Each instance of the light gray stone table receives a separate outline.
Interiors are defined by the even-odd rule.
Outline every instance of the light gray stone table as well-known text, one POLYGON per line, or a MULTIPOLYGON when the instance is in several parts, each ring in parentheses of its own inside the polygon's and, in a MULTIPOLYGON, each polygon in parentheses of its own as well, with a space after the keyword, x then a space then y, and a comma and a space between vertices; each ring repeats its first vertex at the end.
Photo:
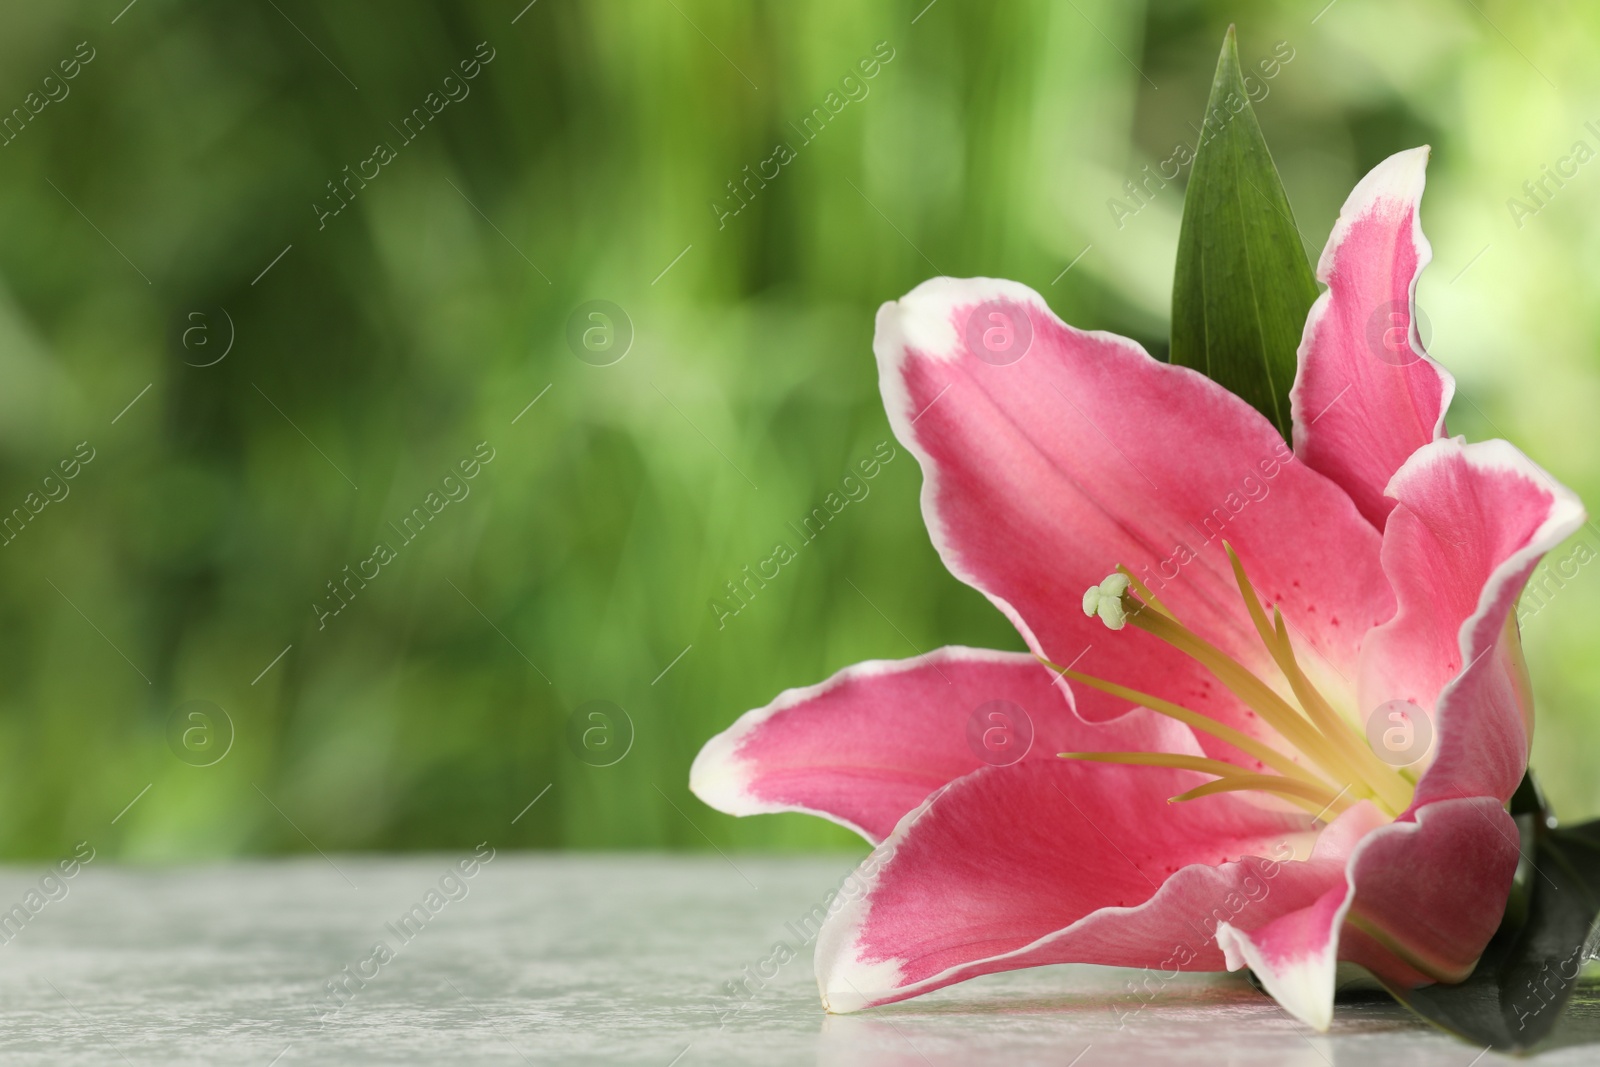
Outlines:
MULTIPOLYGON (((981 979, 902 1005, 854 1016, 828 1017, 819 1008, 807 945, 736 1012, 724 984, 764 965, 777 941, 798 942, 788 923, 803 916, 853 865, 845 857, 800 859, 632 856, 546 856, 502 853, 459 884, 444 876, 469 854, 397 859, 346 857, 145 870, 94 861, 0 946, 0 1061, 6 1064, 373 1063, 615 1064, 688 1067, 716 1064, 926 1065, 1184 1063, 1468 1067, 1498 1058, 1433 1031, 1382 999, 1341 1006, 1332 1034, 1313 1035, 1237 978, 1183 975, 1136 1013, 1124 988, 1131 973, 1086 967, 1047 968, 981 979), (372 975, 334 1012, 326 984, 347 967, 372 975), (399 951, 386 962, 368 962, 379 940, 399 951), (415 930, 390 928, 416 904, 415 930)), ((1534 1062, 1592 1065, 1599 1055, 1600 999, 1586 988, 1560 1034, 1565 1043, 1534 1062)), ((24 901, 46 868, 0 870, 0 910, 24 901)))

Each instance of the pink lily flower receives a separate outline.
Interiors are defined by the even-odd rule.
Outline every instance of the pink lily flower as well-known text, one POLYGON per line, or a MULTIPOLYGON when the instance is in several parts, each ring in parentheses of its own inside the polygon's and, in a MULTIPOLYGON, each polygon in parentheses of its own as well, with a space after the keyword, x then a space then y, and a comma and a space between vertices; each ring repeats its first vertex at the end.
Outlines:
POLYGON ((1330 1025, 1338 960, 1407 986, 1464 979, 1500 921, 1518 859, 1518 830, 1505 809, 1526 768, 1534 713, 1513 606, 1534 565, 1585 520, 1580 501, 1510 444, 1444 436, 1453 378, 1424 352, 1413 324, 1416 278, 1432 256, 1418 219, 1428 148, 1391 156, 1362 180, 1346 202, 1316 271, 1326 285, 1305 326, 1292 398, 1293 453, 1258 411, 1197 372, 1153 360, 1136 342, 1063 324, 1032 289, 1006 280, 934 278, 879 310, 874 345, 890 425, 922 466, 924 520, 946 566, 1008 616, 1034 655, 951 647, 909 660, 864 662, 748 713, 705 745, 690 771, 693 792, 729 814, 805 811, 849 827, 877 846, 817 936, 815 964, 824 1007, 838 1013, 884 1004, 996 971, 1071 961, 1149 969, 1141 988, 1152 992, 1179 972, 1251 968, 1282 1007, 1319 1030, 1330 1025), (1372 715, 1381 728, 1432 740, 1403 759, 1367 739, 1372 715), (1019 750, 998 760, 968 741, 973 720, 1019 750))

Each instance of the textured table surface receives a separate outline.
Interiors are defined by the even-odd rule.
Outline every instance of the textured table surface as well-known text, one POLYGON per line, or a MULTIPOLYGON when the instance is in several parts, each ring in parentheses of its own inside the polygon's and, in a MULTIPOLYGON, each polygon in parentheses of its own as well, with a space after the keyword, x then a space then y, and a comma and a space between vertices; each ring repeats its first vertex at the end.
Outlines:
MULTIPOLYGON (((450 875, 469 854, 385 859, 345 857, 155 870, 119 868, 99 860, 49 889, 55 894, 18 930, 0 926, 1 1063, 175 1064, 437 1063, 705 1065, 733 1063, 859 1065, 1196 1063, 1317 1065, 1398 1063, 1466 1067, 1499 1059, 1426 1027, 1380 998, 1341 1006, 1330 1035, 1314 1035, 1235 977, 1181 976, 1141 1009, 1125 990, 1132 972, 1060 966, 980 979, 902 1005, 854 1016, 829 1017, 819 1009, 804 928, 794 926, 853 866, 847 858, 535 856, 502 852, 468 878, 450 875), (750 996, 730 997, 726 984, 748 974, 750 996), (328 984, 348 968, 342 997, 329 997, 328 984), (780 941, 799 950, 790 962, 774 947, 780 941)), ((1540 1064, 1596 1063, 1600 1038, 1600 1000, 1587 988, 1540 1064)), ((46 869, 0 870, 0 908, 27 901, 46 869)))

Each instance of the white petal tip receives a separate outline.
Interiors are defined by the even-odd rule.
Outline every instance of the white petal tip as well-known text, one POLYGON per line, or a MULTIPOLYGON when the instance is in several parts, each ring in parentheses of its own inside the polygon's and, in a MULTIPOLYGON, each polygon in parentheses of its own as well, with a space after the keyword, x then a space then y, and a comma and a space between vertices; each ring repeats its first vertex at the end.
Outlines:
POLYGON ((1270 966, 1250 936, 1222 922, 1216 929, 1216 941, 1224 953, 1226 964, 1231 971, 1247 965, 1272 998, 1289 1014, 1320 1032, 1326 1032, 1332 1023, 1335 964, 1332 943, 1324 949, 1277 966, 1270 966))
POLYGON ((742 815, 755 813, 760 808, 753 804, 746 791, 749 772, 735 754, 747 726, 742 720, 709 740, 702 748, 691 765, 689 783, 690 792, 708 806, 728 814, 742 815))
POLYGON ((924 281, 899 300, 883 303, 877 313, 874 349, 881 361, 895 362, 902 358, 906 350, 915 350, 929 359, 948 360, 959 358, 966 349, 953 313, 958 308, 976 306, 990 300, 1005 300, 1019 305, 1035 307, 1048 316, 1048 307, 1038 293, 1026 286, 1009 280, 979 277, 962 279, 940 276, 924 281))
MULTIPOLYGON (((1379 163, 1358 182, 1346 199, 1317 266, 1317 278, 1327 284, 1334 273, 1337 252, 1356 223, 1374 212, 1391 213, 1418 210, 1425 186, 1430 147, 1425 145, 1395 153, 1379 163)), ((1422 234, 1419 220, 1413 215, 1412 238, 1423 255, 1417 270, 1431 258, 1431 250, 1422 234)))
POLYGON ((853 991, 825 990, 821 994, 821 1000, 824 1010, 830 1014, 848 1014, 858 1011, 867 1006, 865 999, 853 991))

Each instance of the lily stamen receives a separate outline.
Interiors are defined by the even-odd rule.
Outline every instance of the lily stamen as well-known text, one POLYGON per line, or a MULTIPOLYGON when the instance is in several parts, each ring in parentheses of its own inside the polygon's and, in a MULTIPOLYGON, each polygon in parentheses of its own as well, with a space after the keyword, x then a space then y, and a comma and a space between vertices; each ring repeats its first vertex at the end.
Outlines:
POLYGON ((1142 601, 1150 608, 1170 618, 1176 618, 1173 612, 1162 603, 1142 580, 1140 580, 1126 565, 1118 565, 1117 572, 1126 576, 1142 601))
POLYGON ((1174 719, 1196 730, 1210 734, 1285 776, 1297 778, 1311 785, 1332 790, 1332 786, 1269 745, 1201 713, 1147 693, 1125 687, 1088 674, 1059 666, 1038 656, 1043 664, 1062 676, 1174 719))
POLYGON ((1240 591, 1259 636, 1288 682, 1307 717, 1348 763, 1357 776, 1396 814, 1409 805, 1413 789, 1393 768, 1383 763, 1365 742, 1315 687, 1298 663, 1280 609, 1274 605, 1272 623, 1269 627, 1259 598, 1233 548, 1224 542, 1240 591))
MULTIPOLYGON (((1313 762, 1326 777, 1311 774, 1270 746, 1239 747, 1280 773, 1276 775, 1253 774, 1226 762, 1163 753, 1161 760, 1123 758, 1132 754, 1062 754, 1072 757, 1133 764, 1178 767, 1217 775, 1219 780, 1171 799, 1184 800, 1236 790, 1259 790, 1281 796, 1303 807, 1314 804, 1319 815, 1369 797, 1393 817, 1410 804, 1413 784, 1377 759, 1364 740, 1313 684, 1298 663, 1281 611, 1274 607, 1270 623, 1235 551, 1225 544, 1245 606, 1258 635, 1294 695, 1294 704, 1238 661, 1182 624, 1127 567, 1121 566, 1084 594, 1084 614, 1099 617, 1110 629, 1119 630, 1130 623, 1193 658, 1273 729, 1293 751, 1313 762), (1337 793, 1331 782, 1347 783, 1337 793)), ((1108 692, 1121 688, 1075 671, 1062 673, 1108 692)), ((1136 702, 1170 716, 1175 708, 1187 719, 1199 714, 1173 705, 1155 709, 1145 693, 1136 702)))
POLYGON ((1172 798, 1168 802, 1180 802, 1231 791, 1263 791, 1278 795, 1318 817, 1325 816, 1328 812, 1341 813, 1351 805, 1351 801, 1331 799, 1321 804, 1322 795, 1294 780, 1278 776, 1245 774, 1226 777, 1204 784, 1172 798))
POLYGON ((1255 774, 1222 760, 1176 754, 1140 752, 1059 753, 1060 758, 1128 765, 1168 767, 1215 775, 1219 780, 1172 798, 1168 802, 1177 802, 1228 790, 1263 790, 1277 794, 1316 816, 1332 811, 1341 812, 1355 801, 1345 800, 1324 784, 1305 781, 1298 777, 1255 774))

